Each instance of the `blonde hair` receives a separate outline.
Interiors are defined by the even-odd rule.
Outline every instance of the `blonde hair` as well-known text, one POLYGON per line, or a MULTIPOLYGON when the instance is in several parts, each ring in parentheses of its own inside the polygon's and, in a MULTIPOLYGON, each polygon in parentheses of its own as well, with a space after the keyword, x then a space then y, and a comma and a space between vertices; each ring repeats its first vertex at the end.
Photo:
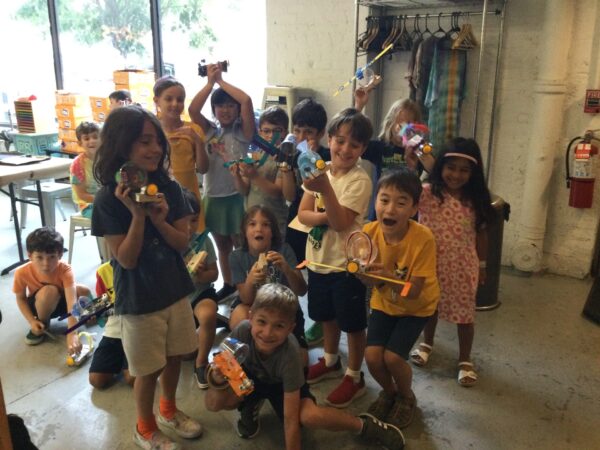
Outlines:
POLYGON ((401 111, 405 111, 412 114, 414 122, 421 122, 422 118, 420 107, 417 103, 409 99, 399 99, 392 104, 385 117, 378 138, 386 143, 390 143, 392 140, 393 126, 396 122, 397 118, 401 111))
POLYGON ((281 284, 273 283, 262 285, 258 290, 255 299, 252 305, 251 310, 255 312, 261 309, 269 309, 279 312, 294 322, 299 306, 298 298, 291 289, 281 284))

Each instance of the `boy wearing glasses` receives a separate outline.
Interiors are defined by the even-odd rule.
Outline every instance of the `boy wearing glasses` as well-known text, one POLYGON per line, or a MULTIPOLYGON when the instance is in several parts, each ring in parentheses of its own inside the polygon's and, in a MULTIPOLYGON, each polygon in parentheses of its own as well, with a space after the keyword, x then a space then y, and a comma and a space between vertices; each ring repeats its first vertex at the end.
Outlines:
MULTIPOLYGON (((293 173, 278 169, 276 162, 273 157, 269 157, 263 165, 239 163, 231 167, 236 187, 241 194, 245 196, 245 205, 246 209, 256 205, 263 205, 267 207, 274 213, 283 239, 287 227, 288 207, 285 201, 283 189, 283 177, 289 176, 293 180, 293 173)), ((263 111, 259 118, 258 133, 264 139, 270 142, 276 134, 280 135, 274 145, 279 146, 288 133, 289 119, 287 113, 276 105, 263 111)), ((258 152, 255 159, 260 160, 263 156, 263 152, 258 152)))

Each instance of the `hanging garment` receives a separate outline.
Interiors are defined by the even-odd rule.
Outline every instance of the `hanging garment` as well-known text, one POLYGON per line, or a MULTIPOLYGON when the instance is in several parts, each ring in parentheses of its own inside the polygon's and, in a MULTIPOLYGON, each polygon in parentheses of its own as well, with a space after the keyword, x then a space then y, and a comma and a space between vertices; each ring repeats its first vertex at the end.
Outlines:
POLYGON ((419 105, 422 111, 423 120, 427 121, 428 114, 427 107, 424 100, 426 99, 435 48, 439 38, 433 36, 429 36, 422 41, 418 48, 415 63, 415 68, 413 76, 413 80, 416 89, 414 101, 419 105))
POLYGON ((430 131, 430 141, 438 148, 448 140, 458 135, 460 124, 460 107, 465 91, 466 69, 466 51, 451 49, 452 39, 444 38, 439 41, 435 47, 425 103, 429 111, 428 124, 430 131))

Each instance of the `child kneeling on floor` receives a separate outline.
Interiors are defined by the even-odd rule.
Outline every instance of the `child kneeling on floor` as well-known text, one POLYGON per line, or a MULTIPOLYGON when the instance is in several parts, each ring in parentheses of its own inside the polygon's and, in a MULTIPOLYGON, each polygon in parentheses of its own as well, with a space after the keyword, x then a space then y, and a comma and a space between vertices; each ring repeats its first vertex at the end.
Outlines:
POLYGON ((250 439, 259 433, 259 412, 264 400, 268 399, 276 413, 284 422, 286 449, 301 449, 300 426, 338 431, 351 431, 369 441, 376 441, 388 449, 403 449, 404 439, 400 430, 394 426, 384 423, 366 412, 357 417, 333 408, 317 406, 305 380, 298 342, 292 333, 296 312, 299 307, 297 296, 286 286, 271 283, 261 287, 258 291, 250 312, 250 320, 243 321, 232 331, 231 336, 249 346, 249 353, 242 366, 247 376, 254 381, 254 392, 243 398, 237 397, 219 370, 212 365, 207 376, 210 387, 205 398, 206 406, 209 411, 231 410, 236 408, 241 412, 237 425, 237 431, 241 438, 250 439))
MULTIPOLYGON (((29 324, 30 330, 24 339, 27 345, 36 345, 43 342, 49 327, 51 318, 57 318, 71 311, 76 300, 80 296, 91 296, 90 290, 85 286, 76 284, 74 274, 70 265, 61 260, 64 249, 64 238, 52 227, 42 227, 29 234, 26 239, 26 250, 30 261, 19 267, 15 272, 13 284, 13 290, 20 311, 29 324)), ((78 354, 82 348, 77 333, 69 333, 66 340, 68 354, 78 354)), ((74 326, 77 321, 74 316, 69 316, 67 320, 68 327, 74 326)))
POLYGON ((407 169, 399 169, 381 177, 378 183, 375 209, 377 220, 364 226, 363 230, 371 239, 378 251, 376 261, 365 268, 371 274, 412 283, 406 296, 399 295, 404 286, 390 282, 358 275, 362 282, 373 287, 370 300, 371 312, 369 320, 365 357, 370 373, 382 388, 378 398, 368 409, 368 413, 399 428, 407 427, 412 420, 416 406, 416 398, 412 389, 412 371, 408 362, 409 352, 429 319, 435 313, 440 295, 440 291, 436 274, 436 254, 434 237, 430 229, 410 219, 416 214, 422 187, 417 174, 407 169))

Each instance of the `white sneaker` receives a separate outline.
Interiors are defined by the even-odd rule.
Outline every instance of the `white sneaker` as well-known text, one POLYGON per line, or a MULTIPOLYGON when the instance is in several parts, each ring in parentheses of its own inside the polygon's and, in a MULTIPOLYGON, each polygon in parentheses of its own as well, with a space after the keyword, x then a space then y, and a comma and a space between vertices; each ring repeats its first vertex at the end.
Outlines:
POLYGON ((170 429, 174 431, 178 435, 184 438, 190 439, 199 437, 202 435, 203 431, 201 424, 178 409, 177 411, 172 419, 165 419, 159 412, 156 417, 158 424, 170 429))
POLYGON ((159 430, 155 431, 150 439, 145 439, 138 431, 136 425, 133 439, 134 443, 140 447, 147 450, 181 450, 182 448, 178 443, 174 442, 159 430))

